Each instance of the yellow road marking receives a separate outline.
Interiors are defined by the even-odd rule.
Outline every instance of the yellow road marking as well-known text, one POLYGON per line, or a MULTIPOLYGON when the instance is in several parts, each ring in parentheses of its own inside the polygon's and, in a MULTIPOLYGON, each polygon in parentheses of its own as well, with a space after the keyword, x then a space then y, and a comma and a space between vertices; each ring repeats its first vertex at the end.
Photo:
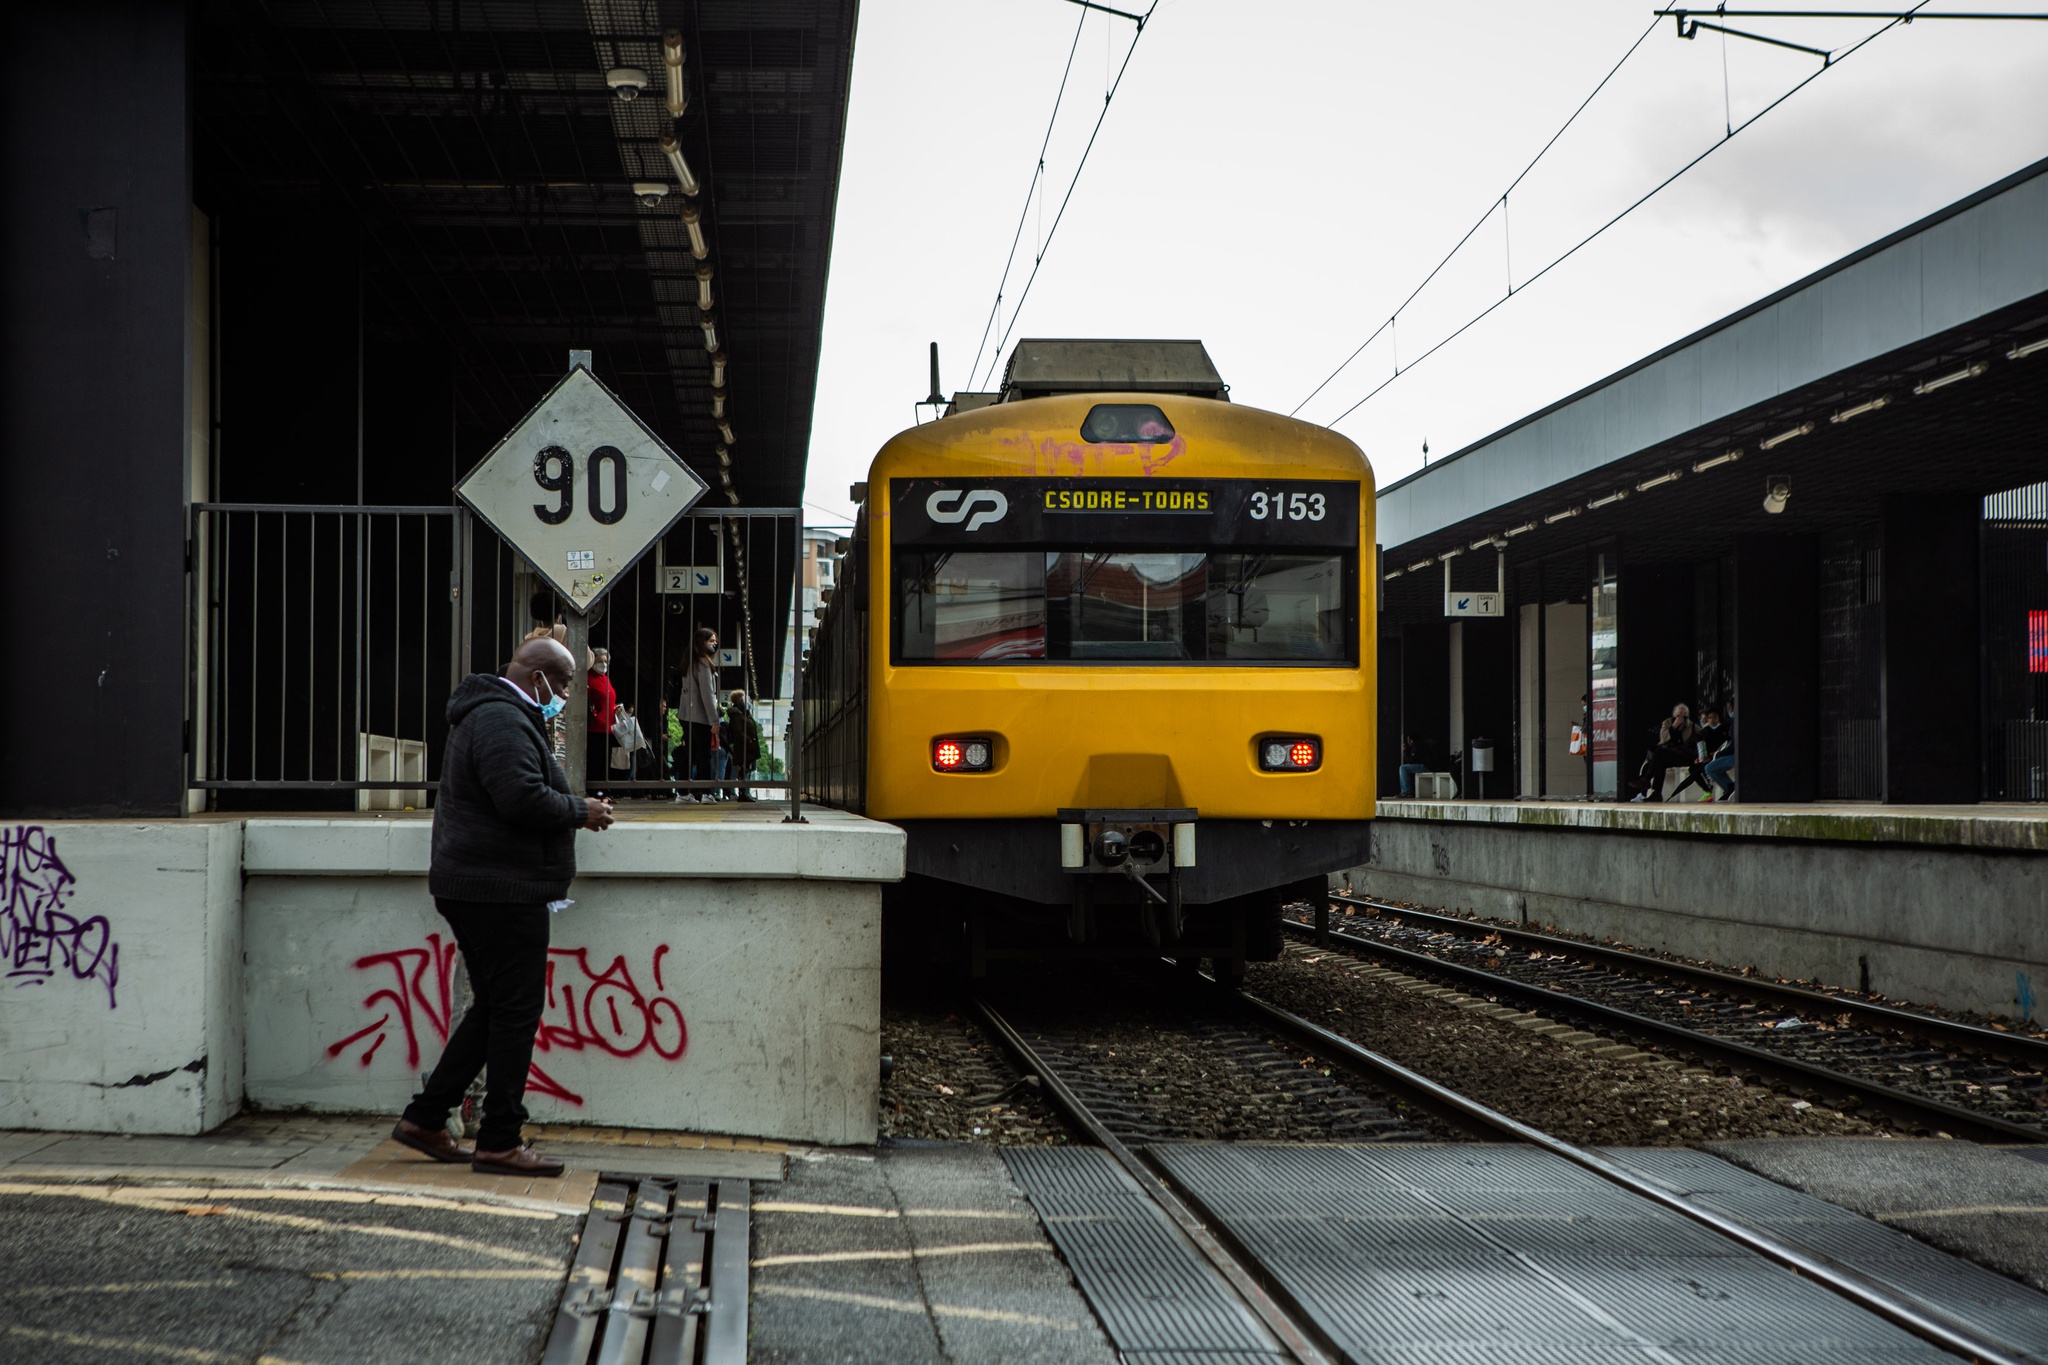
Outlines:
MULTIPOLYGON (((925 1305, 914 1301, 890 1299, 867 1294, 792 1286, 757 1286, 756 1295, 798 1298, 921 1315, 927 1310, 925 1305)), ((1065 1330, 1084 1330, 1088 1324, 1002 1310, 941 1304, 933 1304, 929 1311, 935 1317, 950 1317, 1065 1330)))
MULTIPOLYGON (((139 1191, 152 1198, 193 1200, 224 1199, 289 1202, 316 1202, 413 1208, 483 1214, 499 1217, 546 1220, 581 1215, 582 1209, 543 1210, 429 1196, 365 1191, 275 1187, 262 1187, 129 1185, 102 1187, 139 1191)), ((0 1194, 52 1195, 73 1193, 79 1185, 51 1182, 0 1182, 0 1194)))
POLYGON ((177 1291, 233 1287, 237 1282, 231 1275, 212 1279, 196 1280, 168 1280, 108 1283, 96 1285, 47 1285, 4 1291, 5 1296, 14 1297, 88 1293, 102 1294, 177 1291))
POLYGON ((756 1258, 751 1263, 756 1269, 780 1266, 882 1260, 906 1260, 936 1256, 989 1254, 1026 1251, 1049 1252, 1050 1248, 1045 1243, 1035 1242, 993 1242, 922 1248, 790 1254, 756 1258))
POLYGON ((878 1219, 919 1218, 990 1218, 1016 1219, 1035 1218, 1033 1214, 1021 1211, 996 1211, 965 1209, 916 1208, 905 1210, 860 1206, 848 1206, 787 1201, 762 1201, 751 1206, 756 1212, 813 1215, 827 1215, 878 1219))
MULTIPOLYGON (((24 1340, 48 1344, 108 1351, 124 1351, 197 1365, 246 1365, 250 1357, 242 1353, 227 1353, 198 1348, 172 1346, 137 1339, 109 1337, 79 1333, 6 1325, 8 1335, 24 1340)), ((256 1358, 255 1365, 307 1365, 307 1362, 292 1361, 266 1354, 256 1358)))
POLYGON ((232 1206, 164 1200, 148 1189, 77 1186, 0 1186, 0 1193, 27 1193, 72 1198, 172 1213, 219 1216, 313 1232, 339 1233, 390 1238, 449 1248, 499 1260, 553 1268, 560 1264, 553 1258, 507 1249, 486 1242, 441 1233, 336 1222, 299 1215, 243 1209, 232 1206))
POLYGON ((565 1271, 555 1269, 454 1269, 409 1268, 393 1269, 309 1272, 309 1279, 334 1281, 371 1281, 427 1279, 440 1280, 506 1281, 537 1280, 554 1281, 564 1279, 565 1271))

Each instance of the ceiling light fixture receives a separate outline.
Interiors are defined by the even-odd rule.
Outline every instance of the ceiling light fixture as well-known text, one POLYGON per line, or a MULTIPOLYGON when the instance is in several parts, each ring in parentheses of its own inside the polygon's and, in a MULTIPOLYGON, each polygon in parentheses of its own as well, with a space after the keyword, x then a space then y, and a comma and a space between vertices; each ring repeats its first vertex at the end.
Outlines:
POLYGON ((1835 413, 1829 419, 1832 424, 1838 424, 1862 415, 1877 411, 1889 406, 1893 399, 1888 395, 1883 395, 1835 413))
POLYGON ((1636 486, 1636 492, 1644 491, 1674 482, 1681 478, 1681 471, 1675 470, 1670 470, 1640 482, 1636 486))
POLYGON ((1712 457, 1695 462, 1692 467, 1694 473, 1700 473, 1740 459, 1744 452, 1739 448, 1734 448, 1712 457))
POLYGON ((725 414, 725 396, 723 390, 714 390, 712 396, 711 407, 713 418, 723 418, 725 414))
POLYGON ((740 500, 739 496, 735 490, 729 489, 727 491, 728 504, 732 506, 737 506, 740 500))
POLYGON ((714 448, 716 456, 721 467, 729 467, 731 462, 729 449, 722 444, 714 448))
POLYGON ((1510 528, 1503 532, 1503 538, 1510 538, 1536 529, 1538 523, 1533 520, 1517 526, 1510 528))
POLYGON ((1429 567, 1434 561, 1430 559, 1426 558, 1425 559, 1408 565, 1408 571, 1413 572, 1429 567))
POLYGON ((1926 395, 1953 384, 1985 373, 1989 367, 1987 363, 1979 361, 1964 368, 1936 378, 1928 380, 1915 386, 1914 391, 1915 395, 1926 395))
POLYGON ((1762 505, 1767 514, 1778 515, 1784 511, 1789 501, 1790 492, 1789 479, 1779 476, 1773 476, 1767 480, 1767 490, 1762 505))
POLYGON ((728 446, 736 444, 736 439, 728 421, 720 419, 716 424, 718 431, 728 446))
POLYGON ((718 341, 715 317, 709 313, 705 313, 700 316, 699 323, 704 339, 706 351, 718 351, 718 341))
POLYGON ((1436 557, 1438 562, 1447 561, 1465 552, 1462 547, 1453 547, 1443 552, 1436 557))
POLYGON ((1401 576, 1405 571, 1400 569, 1396 569, 1387 572, 1384 576, 1385 580, 1390 581, 1401 576))
POLYGON ((714 305, 711 285, 714 275, 713 268, 706 263, 696 266, 695 277, 698 288, 698 307, 702 310, 710 310, 714 305))
POLYGON ((2043 337, 2027 343, 2016 345, 2006 352, 2006 358, 2013 360, 2018 360, 2048 349, 2048 337, 2043 337))
POLYGON ((698 260, 704 260, 708 255, 708 247, 702 231, 701 222, 701 213, 695 204, 685 203, 681 210, 681 218, 688 237, 691 254, 698 260))
POLYGON ((1581 509, 1575 506, 1543 517, 1544 524, 1549 525, 1580 515, 1581 509))
POLYGON ((1587 510, 1598 510, 1607 506, 1624 500, 1628 495, 1627 491, 1619 489, 1603 497, 1592 500, 1586 504, 1587 510))
POLYGON ((1469 549, 1476 551, 1489 546, 1497 546, 1502 543, 1496 537, 1489 535, 1470 543, 1469 549))
POLYGON ((713 351, 710 356, 712 374, 711 383, 714 388, 724 387, 727 358, 723 352, 713 351))
POLYGON ((666 80, 666 106, 671 117, 679 117, 687 110, 687 93, 683 77, 685 54, 682 35, 678 29, 667 29, 662 36, 662 51, 666 80))
POLYGON ((677 139, 671 133, 663 133, 659 140, 660 149, 668 160, 684 195, 695 198, 701 191, 702 186, 684 157, 677 139))
POLYGON ((1807 422, 1759 442, 1759 449, 1768 451, 1797 438, 1809 434, 1817 428, 1814 422, 1807 422))

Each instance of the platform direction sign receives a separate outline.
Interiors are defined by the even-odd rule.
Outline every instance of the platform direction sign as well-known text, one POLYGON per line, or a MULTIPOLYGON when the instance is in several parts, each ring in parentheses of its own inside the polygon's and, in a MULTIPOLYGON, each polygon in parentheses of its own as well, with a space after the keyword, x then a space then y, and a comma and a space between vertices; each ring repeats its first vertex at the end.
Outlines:
POLYGON ((707 490, 707 484, 582 364, 571 369, 457 487, 459 497, 579 613, 585 613, 707 490))

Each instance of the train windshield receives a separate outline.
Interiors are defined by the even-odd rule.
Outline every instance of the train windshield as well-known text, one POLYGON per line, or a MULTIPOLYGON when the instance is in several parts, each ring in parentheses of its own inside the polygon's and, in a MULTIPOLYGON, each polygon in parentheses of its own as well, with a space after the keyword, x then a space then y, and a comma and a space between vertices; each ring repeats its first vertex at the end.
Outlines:
POLYGON ((1000 663, 1020 661, 1349 663, 1355 660, 1350 584, 1356 579, 1351 553, 1059 550, 898 552, 895 620, 898 658, 903 663, 1000 663))

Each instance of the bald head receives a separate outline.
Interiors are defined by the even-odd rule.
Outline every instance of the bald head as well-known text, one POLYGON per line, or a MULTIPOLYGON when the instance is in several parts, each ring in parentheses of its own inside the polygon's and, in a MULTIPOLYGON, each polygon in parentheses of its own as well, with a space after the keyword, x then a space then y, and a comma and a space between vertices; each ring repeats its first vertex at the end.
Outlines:
POLYGON ((549 637, 524 640, 516 649, 502 676, 540 703, 549 693, 566 696, 573 684, 575 671, 573 655, 565 645, 549 637))

